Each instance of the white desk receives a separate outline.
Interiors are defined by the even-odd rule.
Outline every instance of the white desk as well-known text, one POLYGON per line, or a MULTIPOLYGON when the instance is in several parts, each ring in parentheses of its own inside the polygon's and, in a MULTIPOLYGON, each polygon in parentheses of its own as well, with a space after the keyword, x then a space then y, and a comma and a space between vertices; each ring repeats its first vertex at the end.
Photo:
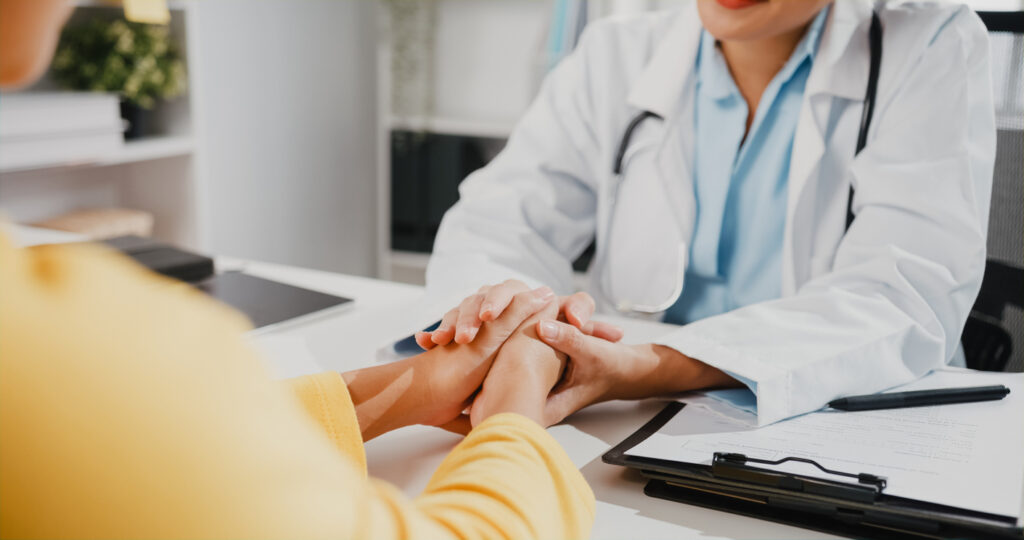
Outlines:
MULTIPOLYGON (((820 533, 647 497, 642 492, 645 482, 640 476, 601 462, 600 456, 656 414, 663 406, 657 399, 640 402, 613 402, 595 406, 574 415, 568 422, 548 429, 584 474, 597 497, 596 518, 592 536, 596 539, 725 538, 824 538, 820 533)), ((279 281, 357 299, 355 307, 347 311, 258 335, 253 339, 268 357, 272 369, 282 378, 325 370, 345 371, 375 363, 377 349, 391 339, 429 322, 432 314, 415 312, 414 307, 423 290, 418 287, 336 274, 261 263, 245 263, 245 272, 279 281)), ((390 481, 410 496, 418 495, 443 457, 459 442, 460 437, 435 428, 415 426, 389 433, 366 444, 370 475, 390 481)), ((627 340, 642 342, 665 330, 661 324, 628 321, 627 340)), ((239 267, 237 261, 217 261, 222 266, 239 267)))

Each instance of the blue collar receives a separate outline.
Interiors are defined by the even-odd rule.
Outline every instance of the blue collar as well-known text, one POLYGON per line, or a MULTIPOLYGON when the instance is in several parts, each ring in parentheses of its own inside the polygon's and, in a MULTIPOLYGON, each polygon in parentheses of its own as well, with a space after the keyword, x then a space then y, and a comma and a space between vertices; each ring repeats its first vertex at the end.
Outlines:
MULTIPOLYGON (((717 46, 715 38, 705 30, 702 30, 701 40, 697 57, 697 83, 702 86, 701 91, 713 99, 720 100, 740 95, 723 56, 717 46)), ((819 12, 785 64, 775 78, 784 82, 791 78, 805 60, 813 63, 831 4, 819 12)))

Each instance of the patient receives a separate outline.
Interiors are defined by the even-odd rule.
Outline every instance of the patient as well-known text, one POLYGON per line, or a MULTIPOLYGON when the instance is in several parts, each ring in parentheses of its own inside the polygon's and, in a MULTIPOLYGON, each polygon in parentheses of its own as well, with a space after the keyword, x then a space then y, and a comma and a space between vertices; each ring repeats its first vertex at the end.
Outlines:
POLYGON ((281 383, 272 381, 241 337, 246 325, 240 316, 189 288, 149 273, 117 255, 93 246, 46 246, 19 250, 0 240, 0 538, 183 538, 187 537, 274 538, 326 537, 343 538, 582 538, 588 536, 593 517, 593 495, 569 457, 539 425, 546 396, 560 376, 561 363, 548 348, 529 335, 539 317, 552 317, 557 309, 549 289, 518 294, 502 317, 483 326, 473 344, 441 347, 406 360, 341 374, 326 373, 281 383), (362 441, 409 424, 472 423, 472 430, 442 463, 420 497, 410 500, 391 486, 366 478, 362 441), (469 420, 460 416, 489 370, 506 378, 505 384, 488 383, 469 420))
MULTIPOLYGON (((247 326, 240 316, 184 285, 159 277, 100 247, 75 245, 16 249, 0 234, 0 538, 432 538, 586 538, 595 512, 593 494, 568 456, 539 425, 547 395, 561 375, 564 363, 533 334, 537 320, 558 314, 552 291, 545 289, 518 293, 500 317, 481 326, 473 344, 440 347, 403 361, 345 373, 325 373, 281 383, 273 381, 241 337, 247 326), (410 500, 393 487, 366 477, 362 441, 410 424, 440 425, 470 433, 446 458, 419 497, 410 500)), ((60 25, 70 9, 66 0, 0 0, 2 87, 22 86, 41 71, 60 25), (26 41, 9 44, 12 27, 26 41)))

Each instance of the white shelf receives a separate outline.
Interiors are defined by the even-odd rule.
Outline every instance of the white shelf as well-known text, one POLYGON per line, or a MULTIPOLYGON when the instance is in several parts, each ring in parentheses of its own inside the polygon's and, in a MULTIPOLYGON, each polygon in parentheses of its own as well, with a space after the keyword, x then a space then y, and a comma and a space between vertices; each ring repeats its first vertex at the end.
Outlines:
POLYGON ((426 270, 431 254, 416 252, 410 252, 395 250, 388 250, 384 264, 389 280, 421 286, 426 284, 426 270))
MULTIPOLYGON (((76 7, 97 8, 123 8, 123 2, 120 0, 73 0, 72 4, 76 7)), ((168 9, 173 10, 181 10, 185 9, 185 0, 171 0, 167 2, 168 9)))
POLYGON ((181 136, 166 136, 148 137, 125 142, 124 147, 114 154, 97 160, 94 165, 113 165, 139 162, 191 154, 194 149, 194 142, 191 136, 185 135, 181 136))
MULTIPOLYGON (((20 159, 3 162, 24 165, 0 170, 0 211, 11 221, 29 223, 53 217, 78 208, 130 208, 144 211, 154 215, 154 236, 165 241, 196 249, 201 247, 204 231, 200 225, 200 195, 206 192, 197 157, 203 124, 196 113, 201 96, 189 91, 180 98, 160 105, 153 118, 154 131, 163 135, 123 142, 115 126, 104 140, 90 140, 90 136, 53 136, 51 141, 42 134, 28 146, 34 153, 17 155, 20 159)), ((168 0, 170 12, 169 34, 185 61, 191 88, 200 86, 197 13, 198 0, 168 0)), ((112 20, 123 16, 123 2, 119 0, 68 0, 77 10, 71 16, 72 24, 95 17, 112 20)), ((56 90, 57 84, 49 77, 29 90, 48 92, 56 90)), ((0 149, 10 158, 17 149, 13 143, 0 149)))
POLYGON ((86 159, 56 159, 50 162, 40 163, 29 166, 0 169, 4 173, 17 173, 60 168, 106 166, 144 162, 158 159, 188 155, 194 151, 194 139, 190 136, 182 135, 180 136, 160 136, 148 137, 125 142, 123 146, 111 153, 100 155, 86 159))
POLYGON ((428 264, 430 257, 430 253, 411 252, 395 250, 391 250, 390 255, 390 265, 404 268, 420 270, 425 270, 428 264))
POLYGON ((485 120, 436 117, 391 117, 389 124, 392 129, 398 130, 421 131, 439 134, 504 139, 508 138, 515 125, 515 121, 485 120))

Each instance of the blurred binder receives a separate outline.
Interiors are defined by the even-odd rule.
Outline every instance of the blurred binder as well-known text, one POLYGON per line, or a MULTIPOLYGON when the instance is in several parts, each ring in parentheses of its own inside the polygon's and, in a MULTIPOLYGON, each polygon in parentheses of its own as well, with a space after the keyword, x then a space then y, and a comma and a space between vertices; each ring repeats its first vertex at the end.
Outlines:
POLYGON ((103 242, 137 261, 136 262, 157 273, 186 282, 195 283, 214 275, 214 261, 210 258, 156 241, 150 238, 129 235, 113 238, 103 242))

